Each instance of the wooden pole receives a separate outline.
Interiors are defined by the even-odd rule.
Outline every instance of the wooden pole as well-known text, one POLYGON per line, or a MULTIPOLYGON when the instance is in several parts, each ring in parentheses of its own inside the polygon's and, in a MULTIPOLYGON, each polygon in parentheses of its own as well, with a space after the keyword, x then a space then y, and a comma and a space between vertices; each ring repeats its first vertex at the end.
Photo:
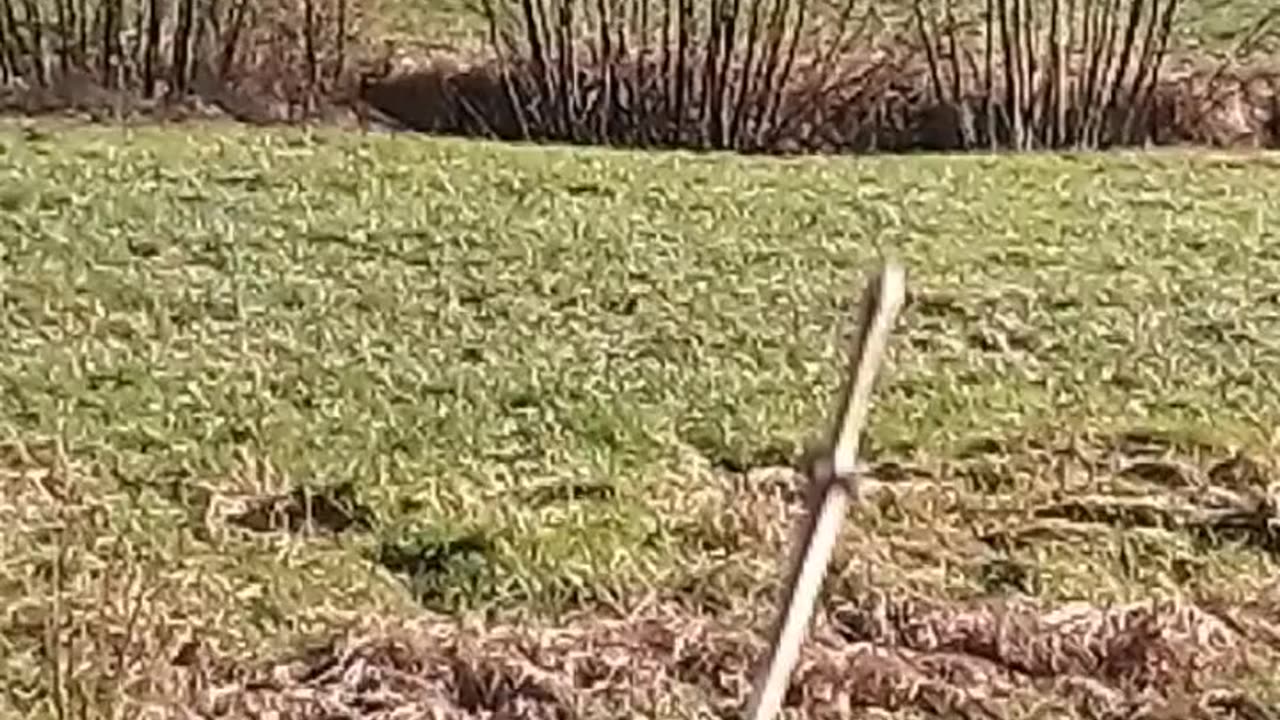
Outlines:
POLYGON ((837 396, 836 407, 824 448, 828 449, 806 470, 810 485, 805 514, 789 563, 777 616, 771 630, 768 649, 757 671, 745 716, 747 720, 771 720, 779 712, 788 681, 795 665, 850 498, 856 491, 855 478, 860 438, 867 418, 874 381, 886 351, 889 333, 905 299, 905 272, 901 265, 890 262, 871 278, 862 295, 858 332, 850 356, 849 373, 837 396))

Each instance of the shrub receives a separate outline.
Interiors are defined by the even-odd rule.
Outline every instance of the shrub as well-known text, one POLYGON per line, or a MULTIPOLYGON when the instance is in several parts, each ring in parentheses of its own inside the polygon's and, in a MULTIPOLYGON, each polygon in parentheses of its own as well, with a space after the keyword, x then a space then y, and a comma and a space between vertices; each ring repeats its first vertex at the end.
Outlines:
POLYGON ((958 22, 950 0, 941 11, 925 7, 925 0, 914 0, 915 26, 928 61, 931 97, 959 108, 964 119, 960 124, 962 146, 1006 147, 1019 149, 1103 146, 1146 141, 1157 91, 1179 4, 1178 0, 1049 0, 1047 5, 1026 0, 986 0, 976 43, 962 37, 964 25, 958 22), (976 59, 970 49, 974 44, 981 46, 982 56, 976 59))
MULTIPOLYGON (((366 98, 417 130, 563 142, 767 152, 843 152, 977 149, 1091 148, 1159 142, 1275 142, 1277 71, 1267 66, 1243 73, 1227 58, 1186 70, 1186 55, 1171 63, 1180 0, 989 0, 961 5, 952 0, 910 0, 902 18, 882 18, 874 5, 835 0, 477 0, 489 32, 490 58, 469 64, 437 63, 372 87, 366 98)), ((1263 37, 1270 13, 1247 31, 1241 43, 1263 37)))
POLYGON ((138 100, 181 100, 192 94, 224 102, 253 114, 247 106, 257 104, 259 114, 270 113, 269 104, 284 104, 291 118, 350 83, 352 44, 359 36, 359 13, 349 0, 46 0, 0 0, 0 78, 8 88, 26 88, 23 101, 37 105, 62 104, 72 107, 99 104, 108 97, 117 105, 138 100))
POLYGON ((483 0, 483 10, 511 109, 526 137, 567 141, 754 151, 776 147, 801 123, 806 106, 863 82, 883 63, 869 62, 860 72, 850 73, 850 55, 866 37, 869 14, 857 17, 854 0, 833 6, 807 0, 631 0, 621 3, 602 0, 483 0))

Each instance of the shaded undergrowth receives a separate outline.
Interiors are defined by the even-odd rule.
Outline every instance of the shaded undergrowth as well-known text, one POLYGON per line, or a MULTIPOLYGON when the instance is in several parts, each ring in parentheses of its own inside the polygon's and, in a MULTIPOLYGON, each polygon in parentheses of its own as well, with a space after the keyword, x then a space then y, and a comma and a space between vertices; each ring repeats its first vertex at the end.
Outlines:
POLYGON ((365 85, 364 100, 413 129, 476 136, 645 147, 675 147, 776 153, 1117 147, 1151 144, 1272 145, 1280 139, 1277 111, 1279 77, 1268 43, 1274 32, 1275 14, 1257 10, 1228 52, 1213 52, 1187 42, 1179 14, 1189 4, 1183 1, 1095 3, 999 0, 983 4, 918 0, 881 7, 850 0, 647 1, 617 6, 562 0, 489 1, 481 4, 489 32, 490 53, 462 61, 447 54, 365 85))
POLYGON ((318 118, 337 119, 348 113, 359 89, 360 77, 385 61, 386 53, 372 41, 378 21, 364 5, 343 0, 230 0, 223 2, 140 0, 7 0, 0 5, 0 111, 40 116, 68 112, 101 121, 144 118, 173 120, 223 115, 254 123, 294 122, 318 118))
POLYGON ((557 0, 489 0, 465 11, 446 3, 410 12, 392 0, 354 7, 346 0, 294 0, 160 3, 153 0, 99 0, 80 3, 8 2, 0 16, 0 109, 34 115, 67 112, 102 120, 229 116, 254 123, 331 122, 369 127, 376 122, 428 132, 480 137, 656 148, 718 149, 757 153, 1083 148, 1177 144, 1270 147, 1280 138, 1275 13, 1266 7, 1242 6, 1227 30, 1207 19, 1221 12, 1194 0, 1069 3, 1061 0, 917 0, 878 4, 852 0, 645 0, 620 4, 557 0))

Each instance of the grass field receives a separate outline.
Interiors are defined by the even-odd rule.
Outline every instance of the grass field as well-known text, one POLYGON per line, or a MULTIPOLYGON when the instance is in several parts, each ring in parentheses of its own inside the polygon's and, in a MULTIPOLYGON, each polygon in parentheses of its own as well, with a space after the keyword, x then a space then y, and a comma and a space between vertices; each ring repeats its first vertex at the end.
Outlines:
MULTIPOLYGON (((370 619, 481 610, 493 621, 553 622, 567 611, 662 597, 694 613, 742 611, 746 630, 766 624, 795 483, 782 467, 820 427, 839 376, 838 331, 846 332, 859 278, 887 254, 906 262, 911 292, 870 421, 875 500, 855 511, 837 559, 830 603, 856 602, 872 589, 953 604, 1018 593, 1039 606, 1172 599, 1262 608, 1259 622, 1280 623, 1276 549, 1262 517, 1280 435, 1280 194, 1280 156, 1183 153, 780 160, 519 147, 406 137, 232 128, 17 128, 0 134, 0 488, 0 673, 10 680, 0 708, 56 717, 77 699, 101 710, 159 690, 142 682, 193 642, 220 657, 264 657, 370 619), (102 667, 135 684, 103 680, 102 667)), ((1275 704, 1280 692, 1263 642, 1264 665, 1220 678, 1275 704)))

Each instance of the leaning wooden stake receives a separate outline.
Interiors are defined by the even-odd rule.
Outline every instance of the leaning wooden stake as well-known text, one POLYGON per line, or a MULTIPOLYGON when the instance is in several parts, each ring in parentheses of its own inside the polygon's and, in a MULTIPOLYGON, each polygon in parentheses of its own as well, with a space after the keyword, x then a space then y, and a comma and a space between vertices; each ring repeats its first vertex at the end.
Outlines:
POLYGON ((837 396, 836 410, 823 450, 830 449, 807 469, 810 488, 804 521, 789 561, 778 614, 771 631, 767 654, 759 665, 746 711, 746 720, 771 720, 778 712, 816 601, 852 492, 860 437, 866 421, 875 377, 884 356, 890 331, 905 298, 905 271, 899 264, 889 263, 872 278, 862 296, 858 332, 851 352, 849 373, 837 396))

